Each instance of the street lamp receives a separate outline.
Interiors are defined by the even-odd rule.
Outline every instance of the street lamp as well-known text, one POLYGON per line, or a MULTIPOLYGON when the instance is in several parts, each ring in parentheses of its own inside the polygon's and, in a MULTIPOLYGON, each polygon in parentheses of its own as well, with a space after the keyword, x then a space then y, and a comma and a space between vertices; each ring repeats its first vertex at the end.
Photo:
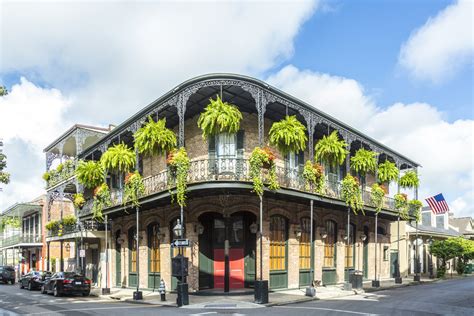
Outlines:
POLYGON ((183 235, 183 227, 180 220, 181 219, 177 219, 177 223, 174 227, 173 229, 174 235, 175 235, 181 238, 183 235))

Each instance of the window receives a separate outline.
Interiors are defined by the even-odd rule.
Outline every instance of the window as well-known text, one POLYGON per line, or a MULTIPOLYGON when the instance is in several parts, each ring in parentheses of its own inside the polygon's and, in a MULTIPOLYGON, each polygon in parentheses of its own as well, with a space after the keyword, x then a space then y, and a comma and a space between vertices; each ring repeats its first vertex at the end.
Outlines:
POLYGON ((345 267, 348 268, 353 268, 355 260, 354 256, 355 250, 355 238, 356 228, 354 224, 350 224, 349 240, 348 245, 346 241, 345 250, 346 248, 345 257, 345 267))
POLYGON ((442 215, 437 215, 436 218, 436 227, 439 228, 444 228, 445 215, 444 214, 442 215))
POLYGON ((149 259, 149 273, 160 273, 160 241, 159 237, 160 231, 158 223, 153 223, 148 226, 147 232, 148 230, 148 237, 149 259))
POLYGON ((380 235, 386 235, 386 231, 384 227, 380 226, 378 226, 377 229, 377 234, 380 235))
POLYGON ((388 246, 384 246, 383 251, 383 259, 384 261, 388 261, 389 259, 389 248, 388 246))
POLYGON ((219 158, 234 158, 236 154, 236 135, 234 134, 222 133, 218 135, 217 136, 217 154, 219 158))
POLYGON ((272 216, 270 220, 270 270, 286 270, 286 251, 287 229, 287 222, 285 218, 281 216, 272 216))
POLYGON ((130 266, 129 271, 132 272, 136 272, 137 270, 137 260, 136 241, 135 237, 136 233, 136 229, 132 227, 129 231, 129 237, 128 235, 129 240, 130 260, 130 266))
POLYGON ((301 232, 299 252, 299 265, 300 269, 310 269, 311 265, 311 241, 310 237, 311 229, 311 225, 310 218, 305 217, 301 219, 301 232))
POLYGON ((427 212, 423 212, 422 215, 422 225, 429 226, 431 226, 431 211, 427 212))
POLYGON ((326 267, 330 268, 335 267, 335 260, 336 256, 335 245, 337 241, 337 229, 336 224, 333 220, 329 220, 327 221, 326 222, 326 229, 327 235, 324 246, 324 261, 323 266, 326 267))

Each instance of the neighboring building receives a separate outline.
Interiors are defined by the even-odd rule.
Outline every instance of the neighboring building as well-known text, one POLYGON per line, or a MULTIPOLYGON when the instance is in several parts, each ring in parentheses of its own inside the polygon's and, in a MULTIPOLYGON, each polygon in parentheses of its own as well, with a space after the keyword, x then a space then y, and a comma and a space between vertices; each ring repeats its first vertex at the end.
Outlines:
POLYGON ((467 239, 474 240, 474 220, 470 217, 463 217, 455 218, 453 213, 449 213, 449 225, 455 229, 467 239))
MULTIPOLYGON (((379 161, 391 160, 403 171, 417 169, 416 163, 380 143, 303 102, 259 80, 238 75, 216 74, 191 79, 161 97, 111 131, 92 130, 88 141, 86 136, 73 140, 71 129, 46 149, 48 170, 53 159, 67 155, 69 159, 99 160, 108 147, 122 142, 133 148, 133 134, 150 116, 154 119, 166 117, 168 126, 177 133, 180 146, 185 146, 191 162, 188 179, 187 205, 184 210, 185 237, 190 240, 191 247, 186 248, 185 254, 189 259, 189 276, 187 280, 191 291, 222 289, 228 281, 231 290, 251 286, 260 273, 258 235, 256 231, 259 213, 259 199, 252 191, 248 160, 253 149, 268 142, 268 132, 272 124, 288 115, 296 115, 299 121, 306 125, 309 138, 306 152, 282 156, 277 152, 277 174, 281 189, 274 193, 266 191, 263 198, 263 279, 269 280, 271 289, 304 287, 310 284, 309 270, 314 267, 314 278, 325 284, 341 283, 348 279, 348 272, 356 269, 363 270, 367 279, 374 279, 376 260, 378 278, 389 278, 393 255, 397 251, 391 242, 396 233, 390 224, 397 219, 392 200, 387 194, 384 207, 378 217, 379 227, 375 228, 374 209, 370 203, 369 189, 375 180, 374 175, 368 175, 363 193, 365 205, 365 215, 350 216, 350 243, 346 245, 347 223, 347 208, 340 194, 339 182, 349 170, 349 158, 341 168, 325 168, 328 183, 325 193, 320 195, 309 192, 304 187, 300 172, 305 161, 313 158, 314 144, 325 135, 335 130, 350 145, 351 153, 362 147, 371 149, 379 154, 379 161), (196 121, 210 99, 220 93, 224 100, 235 104, 243 114, 240 131, 234 135, 223 134, 204 140, 196 121), (310 200, 314 201, 314 236, 309 236, 310 200), (314 250, 314 262, 310 260, 310 252, 314 250), (313 250, 310 246, 311 237, 315 241, 313 250), (378 244, 373 243, 378 233, 378 244)), ((166 157, 139 157, 139 170, 144 178, 146 193, 141 199, 138 229, 134 210, 122 206, 120 185, 115 174, 108 175, 107 180, 112 192, 114 206, 103 211, 111 221, 109 245, 105 245, 104 234, 81 228, 91 219, 92 191, 80 188, 72 173, 53 185, 48 184, 48 195, 70 197, 74 192, 83 192, 88 200, 82 210, 76 210, 76 215, 80 220, 80 230, 54 237, 48 237, 48 242, 59 240, 64 243, 74 241, 78 252, 83 245, 79 240, 87 234, 90 251, 86 253, 86 261, 97 266, 97 285, 105 286, 105 257, 109 258, 109 286, 146 288, 157 289, 162 278, 170 290, 176 288, 176 279, 171 277, 171 258, 177 252, 169 247, 175 237, 172 229, 179 219, 179 207, 171 201, 168 185, 166 157), (138 258, 135 239, 139 237, 139 254, 138 258)))

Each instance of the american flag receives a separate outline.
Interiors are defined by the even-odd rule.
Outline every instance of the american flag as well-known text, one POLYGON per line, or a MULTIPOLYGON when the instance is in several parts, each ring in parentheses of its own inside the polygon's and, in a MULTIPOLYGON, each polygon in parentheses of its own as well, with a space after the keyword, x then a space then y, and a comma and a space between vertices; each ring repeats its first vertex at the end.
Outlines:
POLYGON ((441 193, 431 197, 427 198, 426 200, 432 211, 436 214, 443 214, 449 211, 449 208, 447 203, 442 194, 441 193))

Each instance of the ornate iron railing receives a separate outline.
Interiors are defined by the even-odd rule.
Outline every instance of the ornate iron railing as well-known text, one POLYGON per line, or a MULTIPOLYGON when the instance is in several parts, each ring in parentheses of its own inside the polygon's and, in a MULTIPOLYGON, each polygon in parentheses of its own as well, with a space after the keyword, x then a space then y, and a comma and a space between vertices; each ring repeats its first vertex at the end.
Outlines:
MULTIPOLYGON (((190 162, 190 168, 188 174, 188 184, 193 184, 206 182, 225 181, 251 182, 249 171, 249 163, 247 159, 225 158, 220 159, 209 159, 195 160, 190 162)), ((301 172, 298 168, 293 169, 277 166, 276 171, 278 182, 282 188, 292 189, 305 192, 311 192, 305 185, 301 172)), ((145 192, 145 196, 165 191, 170 188, 174 188, 174 181, 168 177, 168 170, 163 170, 157 174, 144 178, 145 192)), ((327 197, 342 200, 340 184, 326 181, 324 191, 321 195, 327 197)), ((112 189, 111 194, 112 202, 114 206, 121 204, 123 195, 121 189, 112 189)), ((363 201, 366 206, 373 206, 370 200, 370 191, 363 189, 362 194, 363 201)), ((384 209, 394 210, 393 199, 386 197, 384 199, 384 209)), ((92 204, 92 200, 88 200, 86 204, 83 208, 83 215, 91 211, 92 204)))
POLYGON ((18 234, 20 235, 15 235, 5 238, 0 241, 0 247, 5 247, 28 243, 41 243, 41 235, 27 234, 18 234))
POLYGON ((50 237, 61 237, 69 234, 78 233, 82 231, 104 231, 105 229, 105 224, 97 222, 98 221, 92 220, 87 220, 82 222, 82 224, 79 223, 74 225, 64 225, 61 229, 49 230, 47 236, 50 237))
POLYGON ((47 180, 46 188, 48 189, 74 176, 75 174, 76 165, 77 161, 75 160, 68 160, 61 165, 63 165, 63 169, 59 172, 55 170, 53 170, 49 171, 50 177, 48 181, 47 180))

